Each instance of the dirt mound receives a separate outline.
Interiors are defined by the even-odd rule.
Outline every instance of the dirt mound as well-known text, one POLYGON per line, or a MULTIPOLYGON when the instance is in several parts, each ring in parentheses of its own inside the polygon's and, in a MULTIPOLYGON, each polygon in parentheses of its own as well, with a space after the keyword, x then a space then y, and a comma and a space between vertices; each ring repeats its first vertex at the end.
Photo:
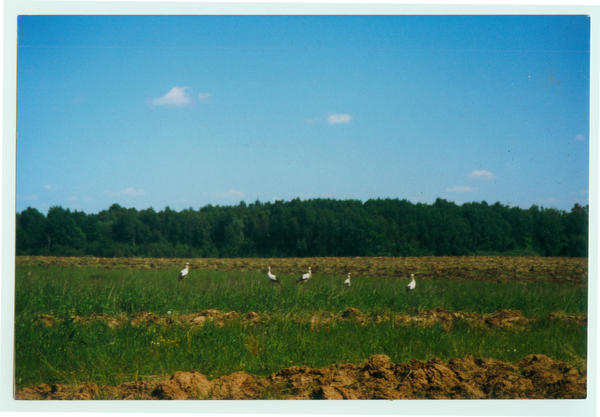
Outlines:
POLYGON ((40 314, 38 317, 38 322, 37 320, 36 325, 41 326, 43 325, 47 327, 52 327, 54 323, 55 319, 52 315, 44 314, 40 314))
POLYGON ((29 400, 49 399, 58 400, 93 400, 98 396, 99 390, 98 386, 94 383, 86 383, 81 385, 74 385, 70 386, 57 384, 50 385, 46 384, 42 384, 36 387, 25 388, 17 392, 16 399, 29 400))
POLYGON ((520 311, 510 310, 501 310, 501 311, 485 318, 485 324, 489 327, 500 327, 507 326, 509 327, 517 325, 524 325, 528 324, 530 320, 523 316, 520 311))
POLYGON ((362 314, 360 310, 356 308, 349 307, 342 313, 341 318, 358 317, 362 317, 362 314))
POLYGON ((196 325, 202 325, 209 321, 213 321, 218 325, 223 326, 226 320, 238 319, 238 313, 233 311, 228 313, 222 313, 221 311, 214 309, 209 309, 199 313, 195 313, 184 315, 177 316, 173 317, 174 322, 179 324, 196 325))
POLYGON ((527 324, 532 320, 523 316, 521 312, 512 310, 502 310, 496 313, 489 315, 483 315, 475 313, 461 312, 449 312, 440 306, 432 310, 425 309, 415 317, 407 316, 396 316, 400 322, 415 322, 424 325, 432 325, 440 322, 446 328, 451 328, 456 320, 461 318, 473 326, 484 326, 492 328, 505 327, 513 327, 516 325, 523 325, 527 324))
POLYGON ((177 372, 171 376, 170 380, 159 382, 152 391, 151 395, 158 399, 183 400, 191 398, 205 398, 209 396, 210 388, 210 383, 205 376, 193 371, 191 372, 177 372))
POLYGON ((116 327, 121 325, 129 319, 123 315, 116 317, 111 317, 106 314, 93 313, 90 317, 74 316, 72 317, 76 323, 87 324, 93 320, 101 320, 107 323, 111 327, 116 327))
POLYGON ((426 309, 420 312, 417 316, 401 315, 396 315, 395 317, 396 323, 405 324, 417 324, 427 326, 433 325, 441 322, 446 327, 451 327, 455 319, 461 317, 461 313, 455 313, 449 312, 442 307, 437 307, 434 309, 426 309))
POLYGON ((532 354, 513 364, 489 358, 455 358, 446 363, 436 358, 424 362, 414 359, 404 364, 393 364, 387 355, 374 355, 362 364, 335 364, 318 369, 301 366, 290 367, 264 378, 238 372, 209 381, 205 376, 197 372, 176 372, 168 380, 147 382, 141 381, 125 383, 115 387, 99 387, 94 383, 72 386, 42 384, 36 387, 29 387, 17 391, 16 398, 21 400, 62 399, 95 399, 101 394, 102 398, 119 399, 168 399, 177 400, 200 399, 219 399, 226 400, 279 398, 284 399, 521 399, 581 399, 586 397, 587 376, 585 370, 581 371, 563 362, 554 360, 544 355, 532 354))
POLYGON ((131 324, 134 326, 153 324, 151 323, 171 324, 168 322, 172 322, 172 320, 168 320, 171 318, 162 317, 150 312, 139 312, 132 314, 131 324))
MULTIPOLYGON (((520 311, 512 310, 502 310, 493 314, 482 314, 466 312, 450 312, 440 306, 433 309, 424 309, 416 315, 394 315, 392 319, 388 314, 375 311, 364 314, 358 309, 349 307, 339 315, 329 312, 314 312, 308 320, 312 327, 318 327, 336 320, 349 320, 362 324, 379 323, 386 321, 394 320, 397 325, 407 325, 414 324, 424 326, 429 326, 441 323, 445 329, 451 329, 456 320, 462 319, 472 326, 479 326, 493 328, 512 328, 521 329, 536 319, 525 317, 520 311)), ((129 322, 134 326, 157 324, 164 325, 178 325, 201 326, 210 321, 220 326, 224 326, 227 321, 238 320, 254 325, 273 318, 269 314, 263 313, 249 312, 243 318, 235 311, 224 313, 214 308, 197 313, 178 315, 160 316, 150 312, 141 312, 135 313, 129 318, 123 315, 116 317, 111 317, 105 314, 93 314, 89 317, 74 316, 70 317, 77 323, 87 324, 94 320, 102 320, 112 327, 119 326, 129 322)), ((587 314, 582 316, 566 315, 560 312, 549 314, 549 319, 562 321, 566 323, 584 326, 587 325, 587 314)), ((63 319, 46 314, 39 314, 37 326, 52 326, 63 319)), ((305 322, 307 318, 295 317, 294 321, 305 322)))
POLYGON ((581 316, 570 315, 566 315, 561 312, 556 312, 550 314, 547 318, 553 319, 557 319, 567 323, 573 324, 577 324, 582 326, 587 325, 588 317, 587 313, 581 316))

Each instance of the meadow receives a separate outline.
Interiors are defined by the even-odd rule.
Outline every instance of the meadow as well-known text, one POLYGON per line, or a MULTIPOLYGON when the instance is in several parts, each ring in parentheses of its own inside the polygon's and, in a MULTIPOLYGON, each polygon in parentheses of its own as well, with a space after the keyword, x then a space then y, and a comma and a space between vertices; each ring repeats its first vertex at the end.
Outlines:
POLYGON ((345 363, 361 363, 374 354, 386 354, 396 363, 405 363, 414 358, 424 361, 435 357, 445 361, 470 355, 515 362, 532 353, 545 355, 580 368, 586 367, 587 326, 559 319, 587 314, 587 259, 535 259, 536 265, 513 259, 479 261, 484 268, 471 268, 473 259, 447 258, 446 264, 437 259, 402 259, 403 265, 411 264, 411 269, 363 267, 374 259, 320 259, 308 284, 295 283, 304 270, 293 273, 290 261, 279 261, 289 266, 272 269, 282 281, 281 286, 270 283, 262 264, 252 266, 251 261, 223 260, 220 267, 192 268, 184 283, 179 284, 176 276, 186 260, 143 260, 123 262, 117 267, 74 258, 57 260, 17 259, 15 320, 16 388, 46 383, 79 384, 86 382, 115 385, 125 382, 163 378, 176 371, 197 371, 212 379, 239 371, 263 377, 293 365, 316 367, 345 363), (394 319, 397 315, 415 316, 437 308, 456 313, 492 315, 502 310, 518 311, 529 320, 523 326, 475 326, 458 316, 449 327, 443 324, 401 323, 394 319), (190 325, 171 319, 212 309, 224 313, 235 312, 231 319, 220 322, 207 320, 200 325, 190 325), (131 319, 144 311, 165 319, 138 323, 131 319), (414 272, 417 280, 416 290, 406 294, 407 272, 414 272), (371 320, 357 320, 344 314, 353 308, 371 320), (348 272, 354 273, 350 287, 342 286, 348 272), (244 261, 249 266, 241 272, 231 265, 244 261), (107 317, 124 319, 119 325, 111 325, 107 317), (439 275, 426 262, 438 262, 439 275), (258 317, 254 320, 244 320, 252 314, 258 317), (52 317, 51 325, 41 317, 52 317))

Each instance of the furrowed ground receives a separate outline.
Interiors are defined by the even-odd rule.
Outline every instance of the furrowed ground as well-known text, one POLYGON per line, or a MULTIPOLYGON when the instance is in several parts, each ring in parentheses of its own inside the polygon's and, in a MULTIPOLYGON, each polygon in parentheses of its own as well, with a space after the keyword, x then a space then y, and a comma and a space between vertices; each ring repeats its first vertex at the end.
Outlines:
POLYGON ((587 258, 514 258, 490 257, 218 259, 151 259, 18 257, 16 275, 16 378, 18 399, 123 399, 270 398, 275 399, 340 398, 583 398, 586 394, 587 306, 587 258), (416 274, 416 291, 405 293, 409 273, 416 274), (283 283, 274 286, 265 275, 268 265, 283 283), (306 285, 294 282, 311 266, 313 275, 306 285), (182 284, 176 278, 187 261, 191 272, 182 284), (342 283, 350 272, 352 283, 347 289, 342 283))

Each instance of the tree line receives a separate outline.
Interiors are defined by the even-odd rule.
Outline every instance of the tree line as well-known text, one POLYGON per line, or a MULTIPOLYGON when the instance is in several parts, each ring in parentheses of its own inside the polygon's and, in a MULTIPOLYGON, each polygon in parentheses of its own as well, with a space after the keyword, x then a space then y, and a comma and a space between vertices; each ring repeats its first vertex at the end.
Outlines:
POLYGON ((584 207, 577 204, 569 211, 533 206, 527 209, 483 202, 473 202, 460 205, 438 198, 434 204, 416 203, 398 199, 354 200, 320 199, 246 203, 242 201, 236 206, 206 206, 196 210, 190 208, 177 212, 167 207, 163 210, 126 208, 116 204, 94 215, 53 206, 46 215, 31 206, 16 215, 16 255, 188 258, 370 256, 446 256, 479 255, 588 257, 589 204, 584 207))

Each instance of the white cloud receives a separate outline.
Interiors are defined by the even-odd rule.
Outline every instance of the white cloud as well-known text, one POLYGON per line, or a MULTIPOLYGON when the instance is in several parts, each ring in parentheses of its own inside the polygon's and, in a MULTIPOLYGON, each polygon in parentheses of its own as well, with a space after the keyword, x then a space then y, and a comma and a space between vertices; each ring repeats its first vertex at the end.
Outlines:
POLYGON ((173 87, 169 92, 162 97, 150 100, 153 105, 172 105, 179 106, 191 103, 191 99, 186 92, 188 90, 192 87, 173 87))
POLYGON ((573 139, 576 141, 583 141, 585 140, 585 136, 582 134, 577 134, 573 139))
POLYGON ((71 102, 76 104, 81 103, 84 101, 85 101, 86 97, 84 96, 79 96, 81 97, 76 97, 71 100, 71 102))
POLYGON ((141 196, 146 195, 145 191, 141 190, 137 190, 131 187, 117 192, 107 192, 108 195, 114 196, 118 195, 135 196, 141 196))
POLYGON ((496 178, 496 175, 491 172, 484 170, 476 170, 468 174, 468 177, 471 178, 479 179, 483 179, 487 180, 496 178))
POLYGON ((332 124, 349 123, 352 118, 352 116, 348 114, 331 114, 327 119, 327 123, 332 124))
POLYGON ((474 191, 474 189, 468 186, 453 186, 455 187, 445 189, 448 192, 469 192, 474 191))
POLYGON ((211 98, 212 96, 212 94, 208 92, 204 93, 199 93, 198 97, 199 101, 205 101, 211 98))

